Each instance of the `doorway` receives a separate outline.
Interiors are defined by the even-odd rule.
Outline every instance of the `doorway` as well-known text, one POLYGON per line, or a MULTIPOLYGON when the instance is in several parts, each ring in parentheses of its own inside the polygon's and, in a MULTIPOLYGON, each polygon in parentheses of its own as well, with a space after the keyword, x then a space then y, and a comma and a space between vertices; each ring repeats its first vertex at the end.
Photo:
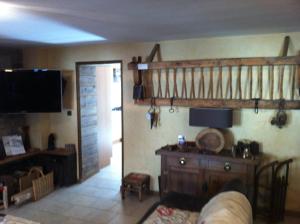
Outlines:
POLYGON ((102 170, 116 177, 121 181, 123 174, 123 119, 122 90, 123 86, 122 81, 122 61, 102 61, 98 62, 76 62, 77 96, 78 122, 78 152, 79 176, 80 180, 84 180, 95 174, 100 170, 102 170))

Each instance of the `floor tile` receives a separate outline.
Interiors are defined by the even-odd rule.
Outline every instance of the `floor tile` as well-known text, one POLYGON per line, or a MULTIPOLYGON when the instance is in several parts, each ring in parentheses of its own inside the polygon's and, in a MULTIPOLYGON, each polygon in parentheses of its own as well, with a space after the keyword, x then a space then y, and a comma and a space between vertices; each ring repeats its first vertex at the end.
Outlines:
POLYGON ((86 220, 88 216, 91 212, 95 212, 96 210, 92 208, 89 208, 84 206, 78 205, 76 205, 72 207, 64 212, 64 215, 71 218, 77 218, 81 219, 86 220))
POLYGON ((89 222, 87 223, 99 224, 103 224, 108 223, 116 216, 112 212, 103 210, 97 210, 97 212, 91 212, 87 218, 85 219, 89 222))
POLYGON ((117 215, 114 219, 113 219, 108 223, 110 224, 132 224, 137 223, 139 219, 135 217, 122 214, 117 215))

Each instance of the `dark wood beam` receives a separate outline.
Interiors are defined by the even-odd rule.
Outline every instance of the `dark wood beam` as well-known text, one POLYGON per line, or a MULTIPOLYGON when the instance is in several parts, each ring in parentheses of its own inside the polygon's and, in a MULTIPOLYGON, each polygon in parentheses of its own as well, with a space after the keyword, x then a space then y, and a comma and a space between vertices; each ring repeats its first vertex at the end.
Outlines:
MULTIPOLYGON (((178 61, 151 62, 147 63, 148 65, 148 69, 155 69, 178 68, 196 68, 203 67, 236 66, 257 66, 262 65, 260 66, 267 65, 300 65, 300 56, 290 56, 286 57, 265 57, 243 58, 235 58, 213 59, 188 60, 178 61)), ((128 69, 133 70, 137 69, 137 63, 128 63, 128 69)))
MULTIPOLYGON (((222 99, 224 100, 218 99, 176 99, 176 97, 173 101, 173 106, 190 107, 200 107, 223 108, 231 108, 235 109, 250 108, 255 108, 255 100, 247 100, 231 99, 233 100, 227 99, 222 99)), ((278 109, 279 105, 279 100, 258 100, 258 108, 265 109, 278 109)), ((155 98, 155 105, 160 106, 171 106, 171 99, 167 98, 155 98)), ((300 101, 285 101, 285 109, 300 109, 300 101)), ((151 99, 145 99, 143 100, 134 102, 139 105, 151 105, 151 99)))

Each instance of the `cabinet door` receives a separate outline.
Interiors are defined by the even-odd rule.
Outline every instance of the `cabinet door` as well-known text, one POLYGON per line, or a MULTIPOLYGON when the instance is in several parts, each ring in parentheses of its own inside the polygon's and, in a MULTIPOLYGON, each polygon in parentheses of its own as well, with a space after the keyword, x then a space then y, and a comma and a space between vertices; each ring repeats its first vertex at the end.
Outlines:
POLYGON ((193 195, 201 195, 202 193, 203 175, 203 171, 199 169, 193 169, 178 167, 169 167, 167 179, 168 179, 167 184, 167 192, 172 192, 170 191, 182 193, 193 195))
POLYGON ((219 171, 215 171, 207 170, 205 173, 205 179, 207 186, 209 195, 212 196, 218 193, 224 185, 224 184, 233 179, 237 178, 241 179, 244 183, 246 183, 245 174, 241 173, 225 172, 219 171))

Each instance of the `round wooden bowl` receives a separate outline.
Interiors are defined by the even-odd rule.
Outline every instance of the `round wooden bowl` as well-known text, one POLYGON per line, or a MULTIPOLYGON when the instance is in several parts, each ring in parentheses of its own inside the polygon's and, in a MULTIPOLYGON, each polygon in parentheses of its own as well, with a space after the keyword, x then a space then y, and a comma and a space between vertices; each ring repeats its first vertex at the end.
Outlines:
POLYGON ((224 147, 225 143, 225 140, 223 135, 219 130, 211 128, 208 128, 203 130, 196 136, 195 143, 196 141, 196 146, 201 150, 206 150, 211 151, 215 153, 219 153, 224 147))

